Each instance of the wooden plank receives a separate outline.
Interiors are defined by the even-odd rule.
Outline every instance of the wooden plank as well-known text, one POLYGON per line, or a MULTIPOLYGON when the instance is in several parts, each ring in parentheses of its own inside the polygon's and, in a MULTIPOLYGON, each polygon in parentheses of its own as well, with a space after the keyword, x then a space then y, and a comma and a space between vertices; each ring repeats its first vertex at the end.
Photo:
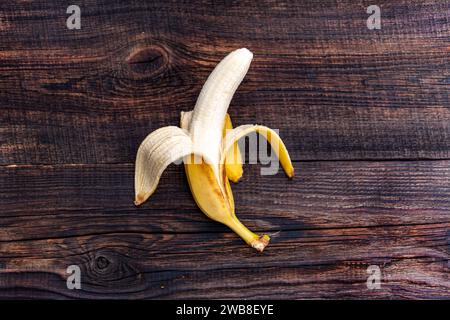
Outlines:
MULTIPOLYGON (((246 165, 243 180, 233 187, 238 216, 251 228, 275 233, 281 230, 378 226, 383 225, 406 225, 444 223, 450 222, 450 161, 393 162, 318 162, 294 163, 297 175, 293 180, 288 180, 281 171, 277 176, 261 176, 257 165, 246 165)), ((134 205, 133 166, 125 165, 44 166, 2 167, 0 171, 0 205, 2 209, 0 235, 1 240, 28 240, 45 238, 50 234, 55 237, 114 232, 167 233, 226 232, 227 228, 212 222, 201 213, 191 196, 182 167, 173 165, 164 173, 157 191, 147 203, 137 209, 134 205)))
POLYGON ((188 234, 173 234, 114 233, 24 241, 10 241, 0 245, 2 272, 0 283, 0 297, 79 298, 204 298, 273 298, 277 299, 322 298, 450 298, 450 282, 448 276, 448 230, 450 223, 438 225, 425 225, 409 227, 353 228, 306 230, 281 232, 264 254, 259 254, 244 245, 231 234, 198 234, 194 237, 188 234), (74 264, 81 267, 82 290, 68 290, 66 286, 66 267, 74 264), (368 277, 367 270, 369 265, 378 265, 382 273, 382 286, 380 290, 368 290, 366 283, 368 277))
POLYGON ((450 9, 446 1, 378 1, 383 11, 383 28, 372 32, 366 28, 366 8, 371 2, 338 1, 266 1, 256 5, 247 1, 211 5, 201 1, 196 5, 181 5, 175 1, 136 1, 125 4, 120 1, 82 1, 82 29, 77 31, 65 28, 66 10, 59 2, 42 0, 31 3, 3 2, 0 8, 0 107, 0 164, 132 163, 139 144, 148 133, 161 126, 178 124, 179 111, 192 109, 201 87, 212 68, 230 50, 246 45, 255 53, 255 60, 249 73, 232 103, 230 112, 236 124, 261 123, 279 129, 295 160, 399 159, 420 158, 438 159, 449 158, 450 140, 448 41, 450 34, 447 16, 450 9))

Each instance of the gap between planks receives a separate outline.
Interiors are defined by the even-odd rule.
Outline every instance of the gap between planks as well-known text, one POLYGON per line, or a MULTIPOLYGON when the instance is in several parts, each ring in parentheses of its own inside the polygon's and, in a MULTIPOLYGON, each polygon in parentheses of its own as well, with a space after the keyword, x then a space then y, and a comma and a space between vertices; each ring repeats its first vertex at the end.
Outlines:
MULTIPOLYGON (((450 158, 392 158, 388 159, 366 158, 356 158, 354 159, 318 159, 310 160, 312 159, 298 160, 290 160, 294 163, 311 163, 318 162, 316 163, 327 162, 358 162, 362 163, 367 162, 367 163, 380 162, 425 162, 441 162, 450 161, 450 158)), ((110 163, 104 162, 106 163, 58 163, 52 164, 48 163, 36 164, 0 164, 0 168, 12 169, 17 168, 61 168, 68 167, 66 168, 77 167, 88 167, 105 166, 103 167, 112 166, 134 166, 135 164, 131 162, 116 163, 112 162, 110 163)), ((245 163, 243 165, 249 165, 251 164, 245 163)), ((260 165, 259 163, 256 165, 260 165)))

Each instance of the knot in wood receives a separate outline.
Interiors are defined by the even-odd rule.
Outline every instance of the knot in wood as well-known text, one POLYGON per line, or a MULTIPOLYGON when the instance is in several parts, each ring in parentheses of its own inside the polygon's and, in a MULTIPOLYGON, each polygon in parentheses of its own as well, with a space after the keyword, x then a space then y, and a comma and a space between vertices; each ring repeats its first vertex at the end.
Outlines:
POLYGON ((96 266, 99 270, 103 270, 107 268, 110 264, 110 262, 107 258, 103 256, 100 256, 96 258, 96 266))
POLYGON ((130 68, 133 72, 142 74, 151 75, 158 74, 162 72, 166 69, 169 63, 169 56, 167 52, 163 47, 154 45, 147 47, 140 47, 133 49, 126 59, 126 61, 130 68))

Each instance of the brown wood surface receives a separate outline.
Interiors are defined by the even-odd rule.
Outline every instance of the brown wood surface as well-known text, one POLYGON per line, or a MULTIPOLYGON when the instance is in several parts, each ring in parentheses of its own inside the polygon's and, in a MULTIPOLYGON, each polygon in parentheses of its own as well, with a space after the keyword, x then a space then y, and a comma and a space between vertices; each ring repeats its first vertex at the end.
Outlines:
POLYGON ((66 29, 66 7, 76 3, 55 0, 21 1, 0 1, 0 298, 285 298, 450 298, 450 100, 450 2, 437 0, 353 1, 146 1, 92 0, 78 1, 82 15, 82 30, 66 29), (155 196, 139 209, 133 206, 133 177, 135 153, 142 139, 155 128, 179 123, 179 112, 192 109, 203 82, 219 60, 231 50, 247 46, 256 57, 229 110, 235 124, 260 123, 279 130, 295 162, 297 176, 290 182, 281 172, 275 176, 260 176, 258 165, 246 165, 243 181, 233 186, 238 216, 253 231, 270 233, 273 241, 262 255, 252 251, 234 233, 206 218, 197 208, 189 192, 182 167, 172 165, 164 175, 155 196), (82 290, 66 289, 66 268, 75 263, 82 269, 82 290), (368 30, 366 7, 377 3, 382 9, 382 30, 368 30), (367 266, 378 265, 383 273, 381 290, 367 290, 367 266))

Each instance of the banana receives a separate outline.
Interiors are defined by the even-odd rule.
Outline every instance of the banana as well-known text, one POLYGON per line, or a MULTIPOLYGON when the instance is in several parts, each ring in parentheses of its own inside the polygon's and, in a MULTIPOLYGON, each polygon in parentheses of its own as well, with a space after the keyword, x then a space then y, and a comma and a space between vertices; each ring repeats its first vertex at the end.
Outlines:
POLYGON ((281 139, 276 132, 267 127, 259 125, 247 125, 239 126, 233 129, 231 119, 227 112, 232 97, 248 71, 253 55, 249 50, 243 48, 234 51, 224 58, 216 67, 206 81, 197 100, 194 110, 187 112, 181 112, 180 127, 170 126, 161 128, 148 135, 141 144, 137 152, 135 176, 135 205, 142 205, 155 191, 162 174, 169 164, 179 159, 183 159, 186 174, 193 197, 199 207, 208 217, 229 227, 241 237, 250 246, 261 252, 268 245, 270 238, 267 234, 260 236, 252 232, 239 221, 235 214, 235 206, 230 181, 237 182, 243 174, 242 159, 237 143, 239 139, 253 132, 257 133, 267 139, 278 157, 287 176, 291 178, 294 176, 294 169, 287 150, 281 139))

